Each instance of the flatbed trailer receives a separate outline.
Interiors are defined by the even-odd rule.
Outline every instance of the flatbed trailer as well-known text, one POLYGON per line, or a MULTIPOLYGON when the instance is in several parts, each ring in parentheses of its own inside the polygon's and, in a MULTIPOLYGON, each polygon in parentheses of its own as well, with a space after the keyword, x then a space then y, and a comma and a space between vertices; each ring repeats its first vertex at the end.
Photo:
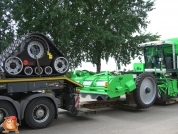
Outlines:
POLYGON ((59 77, 27 78, 12 78, 0 79, 0 123, 4 122, 4 117, 12 116, 16 116, 20 125, 23 120, 29 127, 37 129, 39 128, 43 128, 47 127, 51 123, 53 119, 57 119, 58 117, 59 108, 69 111, 72 114, 76 116, 82 116, 90 114, 97 114, 95 109, 107 107, 120 107, 132 109, 137 109, 136 105, 133 105, 129 97, 125 100, 121 99, 117 99, 104 101, 96 101, 82 102, 78 105, 76 105, 77 101, 76 100, 81 97, 78 88, 82 87, 82 85, 66 77, 60 76, 59 77), (47 90, 52 91, 49 93, 44 93, 40 91, 47 90))
MULTIPOLYGON (((16 116, 20 125, 21 125, 23 120, 29 127, 37 129, 48 127, 54 119, 57 119, 59 110, 62 109, 66 110, 75 116, 83 116, 91 114, 96 114, 96 109, 105 108, 113 108, 117 107, 132 110, 137 110, 139 109, 135 103, 134 104, 132 93, 128 93, 125 98, 118 98, 106 100, 86 101, 80 101, 80 93, 78 88, 82 87, 82 85, 66 77, 60 76, 59 77, 27 78, 12 78, 0 79, 0 123, 3 123, 5 117, 12 116, 16 116), (49 93, 43 93, 44 90, 48 90, 52 92, 49 93)), ((177 99, 170 102, 172 103, 176 103, 177 99)), ((165 104, 170 104, 169 102, 165 104)))
POLYGON ((90 101, 84 101, 80 102, 80 108, 96 109, 105 108, 112 108, 117 107, 126 109, 135 110, 139 110, 140 108, 134 103, 132 94, 130 93, 129 93, 123 98, 118 98, 106 100, 102 100, 90 101))
MULTIPOLYGON (((98 100, 90 102, 82 102, 78 105, 79 100, 80 96, 80 89, 84 86, 75 81, 63 76, 68 72, 69 68, 69 62, 63 54, 49 38, 43 34, 37 33, 33 33, 22 37, 19 39, 11 43, 0 55, 0 96, 0 124, 4 123, 4 118, 10 116, 16 116, 20 125, 21 125, 23 120, 29 127, 37 129, 47 127, 51 123, 53 119, 57 119, 58 117, 59 108, 69 111, 72 114, 78 116, 83 116, 89 114, 94 114, 96 113, 95 109, 107 107, 120 107, 132 109, 139 109, 132 101, 132 95, 127 94, 125 100, 119 98, 120 95, 125 93, 123 89, 127 89, 127 93, 135 89, 135 85, 134 80, 130 74, 125 77, 117 79, 125 84, 117 85, 117 90, 110 94, 113 96, 112 99, 102 101, 98 100), (42 92, 40 91, 44 91, 49 89, 50 93, 42 92), (126 80, 131 77, 130 81, 126 80), (113 94, 117 92, 117 96, 113 94), (121 92, 118 91, 122 88, 121 92)), ((153 101, 149 105, 141 106, 146 108, 150 106, 153 101)), ((106 88, 108 84, 109 83, 105 83, 106 88)), ((157 94, 152 94, 155 96, 157 94)))
POLYGON ((93 110, 86 109, 82 111, 83 108, 79 108, 75 107, 75 99, 78 94, 76 88, 77 87, 81 87, 82 85, 65 77, 59 76, 60 77, 32 78, 12 78, 0 79, 0 123, 4 122, 4 117, 12 116, 16 116, 21 126, 21 121, 24 120, 29 127, 34 128, 44 128, 48 126, 52 121, 53 119, 57 119, 58 117, 58 108, 64 109, 68 111, 72 114, 77 116, 84 115, 90 113, 95 113, 95 111, 93 110), (43 90, 50 90, 51 92, 50 93, 46 93, 40 92, 38 92, 43 90))

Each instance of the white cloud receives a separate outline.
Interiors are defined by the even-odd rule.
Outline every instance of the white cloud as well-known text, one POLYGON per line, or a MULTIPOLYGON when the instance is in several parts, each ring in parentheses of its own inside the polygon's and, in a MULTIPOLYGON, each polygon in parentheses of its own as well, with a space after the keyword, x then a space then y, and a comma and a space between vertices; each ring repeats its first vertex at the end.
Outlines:
MULTIPOLYGON (((177 10, 178 0, 156 0, 155 5, 156 10, 155 8, 151 13, 150 11, 148 20, 152 21, 151 22, 148 27, 146 32, 157 33, 161 35, 161 39, 165 39, 178 37, 178 23, 177 10)), ((103 71, 111 71, 116 70, 116 65, 114 59, 110 58, 108 64, 106 64, 106 62, 102 60, 101 69, 103 71)), ((79 69, 92 71, 96 71, 96 67, 92 67, 94 66, 90 63, 82 63, 82 67, 76 68, 79 69)), ((138 62, 140 61, 137 59, 136 59, 132 61, 130 65, 127 66, 127 69, 132 69, 133 63, 138 62)), ((122 71, 125 67, 121 67, 122 71)))

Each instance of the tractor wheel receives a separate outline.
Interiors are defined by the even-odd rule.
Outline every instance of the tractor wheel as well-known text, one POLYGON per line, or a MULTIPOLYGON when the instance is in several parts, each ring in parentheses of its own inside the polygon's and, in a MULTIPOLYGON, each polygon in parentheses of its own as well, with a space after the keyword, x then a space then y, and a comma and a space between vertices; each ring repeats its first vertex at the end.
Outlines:
POLYGON ((158 90, 156 79, 153 74, 146 72, 145 72, 141 74, 136 78, 136 90, 133 91, 133 97, 135 102, 139 108, 148 108, 153 105, 153 104, 155 101, 157 97, 157 91, 158 93, 157 88, 158 90))

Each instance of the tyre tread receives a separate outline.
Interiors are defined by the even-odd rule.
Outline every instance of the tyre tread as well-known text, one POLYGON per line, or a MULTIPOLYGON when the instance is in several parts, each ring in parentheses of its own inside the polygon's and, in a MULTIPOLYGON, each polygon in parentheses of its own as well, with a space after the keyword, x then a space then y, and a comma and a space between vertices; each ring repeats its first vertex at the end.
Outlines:
POLYGON ((27 106, 27 107, 25 111, 25 121, 28 126, 34 129, 37 129, 44 128, 50 125, 50 124, 53 120, 55 115, 55 106, 50 104, 49 105, 49 109, 50 111, 48 119, 49 118, 50 118, 47 122, 42 125, 43 124, 39 124, 37 123, 33 120, 32 119, 32 113, 31 113, 33 108, 34 108, 36 103, 40 102, 44 101, 42 102, 52 103, 52 101, 46 98, 39 98, 32 100, 27 106))

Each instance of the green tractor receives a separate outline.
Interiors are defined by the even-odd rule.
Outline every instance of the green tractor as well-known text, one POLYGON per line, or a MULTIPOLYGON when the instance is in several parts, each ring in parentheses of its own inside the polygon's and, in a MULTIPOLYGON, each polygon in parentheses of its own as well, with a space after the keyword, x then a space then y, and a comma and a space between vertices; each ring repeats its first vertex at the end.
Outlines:
POLYGON ((83 71, 79 70, 75 70, 73 74, 72 79, 79 83, 83 84, 84 87, 80 89, 82 97, 85 97, 86 95, 90 95, 92 99, 101 100, 106 100, 118 98, 126 94, 131 94, 134 102, 138 108, 148 108, 153 105, 153 103, 157 100, 163 101, 167 101, 173 98, 177 97, 178 91, 177 85, 178 73, 178 38, 175 38, 162 41, 155 41, 139 44, 139 47, 143 48, 144 63, 135 63, 133 67, 133 71, 127 72, 108 72, 108 71, 92 75, 88 71, 84 70, 83 71))
POLYGON ((143 48, 143 53, 145 62, 143 63, 135 63, 134 66, 134 72, 147 73, 149 73, 153 74, 156 79, 158 93, 157 95, 157 99, 163 101, 167 101, 173 98, 176 98, 178 94, 178 87, 177 83, 178 77, 178 38, 177 38, 166 39, 168 40, 159 41, 149 42, 138 45, 143 48))

